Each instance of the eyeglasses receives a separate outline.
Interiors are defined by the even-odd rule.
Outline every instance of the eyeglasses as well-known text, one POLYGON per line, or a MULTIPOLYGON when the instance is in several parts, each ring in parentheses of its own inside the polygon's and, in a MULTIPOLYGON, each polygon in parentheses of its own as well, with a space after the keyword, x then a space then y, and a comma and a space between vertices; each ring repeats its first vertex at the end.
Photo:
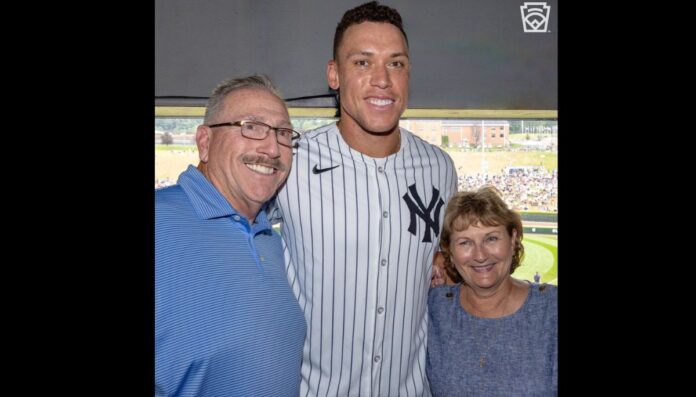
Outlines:
POLYGON ((207 126, 211 128, 226 126, 237 126, 241 127, 242 136, 251 139, 258 140, 262 140, 266 138, 270 130, 274 130, 276 133, 276 139, 278 144, 289 147, 292 147, 292 140, 299 138, 300 134, 295 130, 288 128, 274 127, 258 121, 242 120, 239 121, 214 124, 207 126))

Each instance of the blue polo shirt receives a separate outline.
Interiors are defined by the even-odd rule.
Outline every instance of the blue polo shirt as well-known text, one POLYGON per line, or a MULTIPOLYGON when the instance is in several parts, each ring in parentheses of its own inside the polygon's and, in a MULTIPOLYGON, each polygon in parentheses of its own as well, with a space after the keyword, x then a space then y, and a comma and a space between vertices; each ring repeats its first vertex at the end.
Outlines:
POLYGON ((306 329, 304 316, 287 282, 280 236, 272 230, 264 210, 259 213, 254 223, 250 225, 193 165, 179 176, 178 184, 155 191, 155 395, 162 396, 297 396, 299 392, 301 359, 306 329))

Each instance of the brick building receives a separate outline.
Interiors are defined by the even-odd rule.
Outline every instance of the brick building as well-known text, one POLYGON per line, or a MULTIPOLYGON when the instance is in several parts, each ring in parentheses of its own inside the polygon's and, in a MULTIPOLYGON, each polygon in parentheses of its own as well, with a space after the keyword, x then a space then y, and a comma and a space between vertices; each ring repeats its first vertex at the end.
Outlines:
POLYGON ((485 147, 505 147, 509 145, 509 122, 505 120, 446 120, 409 119, 400 121, 400 126, 406 128, 430 143, 440 146, 442 142, 442 136, 448 136, 449 147, 480 147, 481 141, 483 141, 485 147), (481 131, 483 131, 483 139, 481 136, 481 131))

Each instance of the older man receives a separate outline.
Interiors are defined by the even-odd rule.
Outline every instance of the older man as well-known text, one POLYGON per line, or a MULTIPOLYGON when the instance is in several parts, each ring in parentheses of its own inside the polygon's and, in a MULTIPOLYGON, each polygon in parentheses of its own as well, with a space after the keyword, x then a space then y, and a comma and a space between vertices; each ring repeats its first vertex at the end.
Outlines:
POLYGON ((204 122, 197 130, 196 139, 200 157, 198 168, 191 166, 180 175, 176 185, 155 191, 155 258, 156 262, 155 341, 155 394, 159 396, 240 396, 244 395, 277 396, 298 395, 303 344, 306 330, 304 316, 286 280, 280 237, 271 227, 262 208, 288 177, 292 159, 292 141, 299 136, 292 128, 286 106, 269 80, 261 75, 224 81, 209 99, 204 122))

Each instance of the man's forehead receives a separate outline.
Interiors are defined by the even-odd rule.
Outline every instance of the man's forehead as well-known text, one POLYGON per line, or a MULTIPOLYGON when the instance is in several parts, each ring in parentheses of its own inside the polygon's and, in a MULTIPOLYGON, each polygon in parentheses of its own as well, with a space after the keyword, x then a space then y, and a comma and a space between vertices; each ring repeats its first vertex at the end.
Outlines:
POLYGON ((233 93, 226 98, 225 105, 225 112, 231 117, 250 120, 259 121, 269 124, 273 123, 280 125, 290 124, 288 112, 284 102, 275 95, 268 91, 261 89, 243 89, 233 93))

